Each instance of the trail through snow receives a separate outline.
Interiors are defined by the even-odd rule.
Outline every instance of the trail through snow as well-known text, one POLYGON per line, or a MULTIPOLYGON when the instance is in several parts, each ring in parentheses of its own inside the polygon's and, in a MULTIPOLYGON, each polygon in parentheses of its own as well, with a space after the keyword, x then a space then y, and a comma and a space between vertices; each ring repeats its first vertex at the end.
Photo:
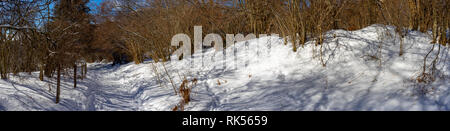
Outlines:
POLYGON ((104 67, 99 70, 93 70, 91 75, 87 78, 93 80, 85 84, 90 85, 86 92, 88 97, 87 101, 88 105, 87 110, 93 111, 98 110, 137 110, 138 106, 136 99, 137 95, 133 93, 117 90, 123 86, 123 80, 122 76, 118 75, 106 75, 112 69, 100 70, 109 67, 104 67))

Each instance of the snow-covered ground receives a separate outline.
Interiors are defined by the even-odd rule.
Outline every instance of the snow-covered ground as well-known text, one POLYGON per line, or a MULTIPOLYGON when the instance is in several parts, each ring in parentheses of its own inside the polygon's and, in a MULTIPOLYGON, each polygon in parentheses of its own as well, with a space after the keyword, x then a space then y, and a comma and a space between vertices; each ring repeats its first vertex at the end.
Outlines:
MULTIPOLYGON (((170 78, 165 73, 164 66, 160 63, 156 64, 151 61, 138 65, 132 63, 119 66, 112 66, 107 63, 93 63, 88 65, 89 70, 87 78, 78 82, 78 88, 73 89, 72 79, 64 78, 62 82, 61 104, 54 104, 55 88, 55 79, 48 79, 43 82, 38 80, 38 71, 32 74, 22 73, 7 80, 0 80, 0 110, 151 110, 171 110, 182 98, 175 94, 170 81, 174 82, 175 86, 179 87, 184 77, 190 80, 195 79, 199 80, 192 90, 192 100, 184 109, 189 110, 233 111, 252 110, 272 110, 276 111, 297 110, 450 110, 450 85, 448 81, 450 73, 449 47, 441 47, 440 60, 437 64, 439 78, 427 86, 431 91, 425 95, 418 93, 418 85, 412 82, 421 70, 424 57, 433 46, 429 35, 417 32, 409 32, 404 41, 404 55, 399 57, 399 39, 393 35, 388 35, 387 31, 393 33, 393 27, 386 27, 378 25, 374 25, 357 31, 334 30, 327 33, 324 47, 323 61, 327 64, 323 67, 320 58, 320 46, 314 47, 314 41, 310 41, 303 47, 299 47, 297 52, 292 51, 292 44, 284 45, 281 38, 273 36, 256 39, 245 42, 236 43, 235 49, 244 49, 237 52, 235 57, 228 53, 226 59, 210 59, 214 58, 222 58, 222 52, 216 52, 212 49, 207 50, 203 54, 196 54, 193 60, 198 61, 203 58, 203 66, 191 67, 188 60, 168 62, 164 64, 170 74, 170 78), (155 69, 160 73, 158 78, 155 69), (244 48, 247 44, 251 48, 244 48)), ((439 46, 435 46, 435 51, 430 54, 428 65, 433 60, 439 46)))

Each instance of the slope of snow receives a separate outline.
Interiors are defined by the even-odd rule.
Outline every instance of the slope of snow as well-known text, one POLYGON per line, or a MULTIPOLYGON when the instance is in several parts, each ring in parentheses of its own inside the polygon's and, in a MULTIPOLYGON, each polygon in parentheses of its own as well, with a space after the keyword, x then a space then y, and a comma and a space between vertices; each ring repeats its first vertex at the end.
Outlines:
MULTIPOLYGON (((404 38, 404 55, 399 57, 399 38, 393 34, 393 27, 386 27, 378 25, 374 25, 357 31, 334 30, 327 33, 323 48, 323 60, 326 66, 322 66, 319 50, 321 46, 314 46, 314 41, 308 41, 304 47, 299 47, 297 52, 292 51, 292 44, 284 45, 283 39, 274 36, 266 37, 238 43, 232 48, 228 48, 225 60, 222 52, 216 52, 212 49, 208 49, 202 54, 197 54, 191 59, 156 64, 149 61, 139 65, 131 64, 111 67, 108 63, 97 63, 89 64, 88 78, 80 81, 79 88, 73 89, 72 79, 65 78, 62 83, 62 100, 60 104, 53 104, 55 89, 55 80, 39 81, 37 72, 30 75, 23 73, 13 77, 9 80, 0 80, 0 110, 170 110, 182 99, 175 94, 170 81, 174 81, 174 86, 179 87, 184 76, 190 80, 197 79, 198 83, 193 87, 192 100, 184 109, 189 110, 209 110, 213 111, 230 110, 279 110, 283 111, 288 110, 450 110, 450 85, 447 81, 450 74, 448 47, 441 47, 440 61, 437 65, 440 77, 427 87, 434 90, 425 95, 417 93, 416 85, 412 82, 420 71, 424 57, 432 47, 430 37, 425 34, 417 32, 409 32, 408 36, 404 38), (203 66, 189 66, 190 60, 199 61, 203 58, 203 66), (170 77, 164 73, 164 65, 169 72, 170 77), (233 49, 239 49, 235 56, 231 53, 233 49), (153 72, 156 70, 161 73, 159 77, 153 72)), ((429 65, 437 53, 438 45, 427 60, 429 65)))

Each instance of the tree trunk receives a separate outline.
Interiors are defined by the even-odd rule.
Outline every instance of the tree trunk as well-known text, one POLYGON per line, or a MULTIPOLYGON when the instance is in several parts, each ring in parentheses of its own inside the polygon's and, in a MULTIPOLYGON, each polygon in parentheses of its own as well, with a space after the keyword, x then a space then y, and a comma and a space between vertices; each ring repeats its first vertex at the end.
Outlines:
POLYGON ((83 68, 84 68, 83 73, 83 78, 86 78, 87 72, 88 70, 87 65, 88 64, 84 63, 83 68))
POLYGON ((436 1, 432 1, 432 14, 433 12, 432 17, 433 22, 432 25, 433 23, 432 28, 432 34, 433 38, 432 42, 433 44, 437 43, 438 35, 438 16, 436 8, 437 8, 436 5, 436 1))
POLYGON ((291 18, 292 19, 293 19, 296 21, 292 21, 291 24, 291 28, 295 29, 293 30, 295 31, 291 32, 291 41, 293 45, 293 52, 297 52, 297 41, 299 40, 298 36, 299 26, 296 20, 300 19, 298 18, 298 11, 299 1, 297 0, 292 0, 294 1, 290 1, 289 6, 290 4, 291 18))
POLYGON ((5 68, 3 63, 0 63, 1 64, 0 67, 0 79, 7 79, 6 74, 7 74, 6 71, 6 66, 5 68))
POLYGON ((402 34, 400 38, 400 45, 399 49, 400 47, 399 56, 403 56, 404 53, 403 48, 404 39, 404 35, 402 34))
POLYGON ((58 64, 57 73, 57 84, 56 99, 56 103, 59 103, 60 99, 60 86, 61 72, 61 65, 58 64))
POLYGON ((74 82, 74 88, 77 88, 77 66, 75 63, 73 67, 74 69, 74 78, 73 76, 74 82))
POLYGON ((85 65, 84 63, 81 67, 81 77, 80 77, 82 81, 84 79, 85 75, 85 65))
POLYGON ((53 77, 53 74, 55 70, 55 66, 54 68, 55 63, 50 62, 54 59, 47 59, 45 63, 45 66, 43 67, 44 69, 44 76, 48 77, 49 78, 53 77))
POLYGON ((7 67, 7 62, 6 64, 8 56, 6 56, 6 54, 5 49, 1 46, 6 46, 4 45, 0 45, 0 50, 1 48, 0 53, 0 78, 3 79, 7 79, 7 72, 8 74, 7 67))
POLYGON ((44 70, 43 65, 40 65, 39 68, 39 78, 42 82, 44 79, 44 70))
POLYGON ((419 5, 418 1, 414 0, 409 0, 408 2, 410 10, 410 19, 409 24, 411 25, 409 25, 412 30, 418 30, 418 23, 419 25, 418 20, 419 20, 418 18, 419 14, 418 9, 419 11, 418 6, 419 8, 418 3, 419 5))
MULTIPOLYGON (((446 38, 446 43, 450 43, 450 36, 447 35, 446 30, 450 28, 449 27, 450 19, 445 20, 444 18, 445 24, 445 28, 443 30, 443 34, 446 38)), ((450 15, 447 17, 448 19, 450 16, 450 15)), ((450 44, 448 44, 446 45, 450 45, 450 44)))

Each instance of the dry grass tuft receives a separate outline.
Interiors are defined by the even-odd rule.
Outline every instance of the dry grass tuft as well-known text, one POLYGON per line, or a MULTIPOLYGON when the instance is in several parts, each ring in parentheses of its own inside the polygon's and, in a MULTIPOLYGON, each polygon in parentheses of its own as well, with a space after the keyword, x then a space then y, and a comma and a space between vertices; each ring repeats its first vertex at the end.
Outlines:
POLYGON ((179 104, 175 106, 172 110, 175 111, 184 111, 184 107, 191 101, 191 96, 192 88, 197 85, 198 80, 195 77, 194 79, 190 81, 185 78, 184 78, 179 88, 179 92, 182 99, 179 103, 179 104))

